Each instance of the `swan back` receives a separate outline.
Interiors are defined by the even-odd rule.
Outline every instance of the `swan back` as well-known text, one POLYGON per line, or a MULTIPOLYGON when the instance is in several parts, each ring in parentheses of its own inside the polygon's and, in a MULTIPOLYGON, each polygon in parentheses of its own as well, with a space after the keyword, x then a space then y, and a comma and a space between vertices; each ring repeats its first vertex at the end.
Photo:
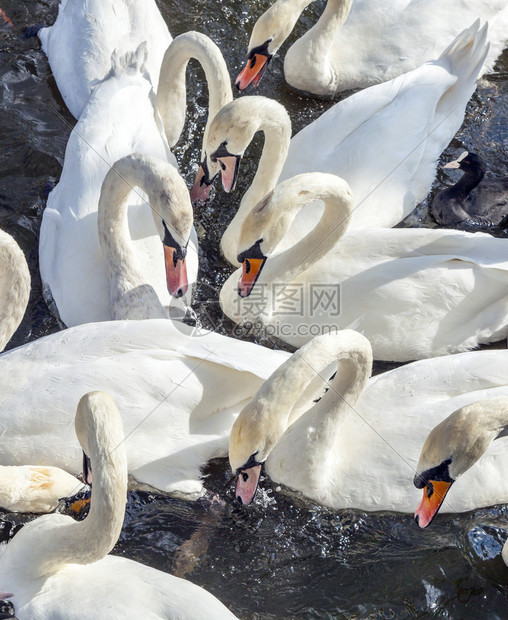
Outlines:
POLYGON ((113 0, 106 2, 102 0, 68 0, 60 3, 58 16, 53 26, 41 29, 39 33, 43 49, 47 56, 59 90, 68 108, 75 118, 79 118, 97 82, 104 79, 111 69, 111 56, 114 51, 121 56, 145 41, 147 46, 147 69, 151 82, 155 88, 158 82, 160 69, 163 56, 172 39, 165 22, 154 0, 113 0))

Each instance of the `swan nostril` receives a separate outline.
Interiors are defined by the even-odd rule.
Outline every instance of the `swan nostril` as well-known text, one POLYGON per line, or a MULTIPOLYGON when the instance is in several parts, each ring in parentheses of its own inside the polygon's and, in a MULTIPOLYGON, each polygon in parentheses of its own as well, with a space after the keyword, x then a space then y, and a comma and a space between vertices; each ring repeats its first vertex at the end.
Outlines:
POLYGON ((417 525, 419 525, 419 516, 420 515, 416 514, 414 515, 414 519, 417 525))
POLYGON ((184 292, 182 288, 179 288, 176 293, 176 297, 179 298, 183 296, 184 292))
POLYGON ((235 499, 237 500, 240 505, 243 505, 243 502, 241 496, 237 495, 235 499))

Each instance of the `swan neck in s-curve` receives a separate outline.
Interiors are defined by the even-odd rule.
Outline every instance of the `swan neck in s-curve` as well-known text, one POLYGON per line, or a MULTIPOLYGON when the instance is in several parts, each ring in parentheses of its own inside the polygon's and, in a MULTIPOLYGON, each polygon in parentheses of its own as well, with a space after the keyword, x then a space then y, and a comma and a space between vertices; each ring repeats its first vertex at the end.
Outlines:
POLYGON ((218 46, 205 35, 195 32, 187 32, 175 38, 165 53, 161 68, 157 96, 157 106, 162 118, 168 142, 171 148, 178 140, 184 127, 186 111, 186 68, 190 59, 194 58, 200 63, 205 73, 209 94, 208 118, 202 145, 206 144, 208 126, 218 110, 233 99, 230 78, 226 64, 218 46))
MULTIPOLYGON (((59 515, 49 515, 39 518, 44 527, 39 528, 38 520, 28 525, 25 531, 20 531, 20 543, 31 548, 27 557, 20 559, 26 563, 30 557, 30 563, 27 572, 32 577, 49 576, 57 572, 67 564, 90 564, 103 558, 112 550, 120 535, 124 517, 127 493, 127 461, 124 443, 124 436, 120 416, 112 398, 108 395, 96 392, 88 394, 81 399, 78 410, 85 398, 90 398, 92 406, 99 415, 89 410, 86 416, 87 451, 92 463, 93 473, 92 495, 89 514, 82 522, 76 522, 72 518, 59 515), (36 537, 36 542, 30 539, 36 537)), ((13 550, 22 551, 13 539, 13 550)), ((24 549, 23 555, 28 554, 28 549, 24 549)))
MULTIPOLYGON (((327 186, 327 181, 323 180, 312 192, 299 193, 291 200, 286 202, 286 215, 297 212, 310 201, 317 200, 323 200, 324 208, 321 218, 313 229, 295 245, 268 259, 258 282, 290 284, 298 275, 302 274, 316 263, 328 253, 345 233, 349 225, 350 217, 353 207, 352 196, 346 183, 339 193, 327 186)), ((324 178, 331 176, 318 173, 309 173, 315 178, 324 178)), ((300 177, 294 177, 284 183, 288 183, 300 177)), ((279 209, 279 217, 284 215, 279 209)), ((332 176, 334 183, 338 179, 332 176)), ((278 213, 274 212, 275 219, 278 213)))
POLYGON ((243 465, 246 457, 255 452, 258 462, 264 462, 290 425, 292 429, 310 417, 317 423, 319 435, 326 442, 326 433, 332 432, 335 436, 342 415, 349 413, 349 406, 354 406, 364 388, 372 367, 372 350, 366 338, 350 329, 316 337, 298 350, 272 374, 242 412, 233 427, 230 444, 230 459, 233 470, 243 465), (306 389, 318 377, 328 386, 328 392, 314 405, 306 411, 301 409, 299 401, 306 389), (330 382, 331 368, 334 362, 338 362, 337 374, 330 382), (261 436, 257 445, 249 445, 247 449, 240 447, 243 442, 251 443, 261 436), (299 412, 298 418, 292 415, 296 407, 299 412))
MULTIPOLYGON (((145 282, 137 267, 128 224, 128 197, 135 187, 149 193, 160 185, 160 179, 148 156, 138 155, 130 155, 119 160, 107 174, 102 185, 98 208, 98 230, 99 240, 108 273, 111 313, 114 319, 133 318, 166 318, 166 314, 155 292, 145 282), (129 297, 130 292, 136 293, 129 297)), ((158 215, 151 211, 155 221, 158 215)))
POLYGON ((1 300, 0 311, 0 351, 2 351, 13 335, 24 316, 30 293, 30 275, 25 257, 15 240, 8 234, 0 229, 0 296, 1 300))
POLYGON ((221 242, 222 251, 227 260, 233 265, 237 265, 238 241, 241 227, 249 211, 275 187, 285 162, 289 148, 291 137, 291 123, 288 115, 283 106, 269 99, 256 97, 249 97, 252 102, 252 117, 259 120, 249 139, 249 143, 257 131, 262 131, 264 135, 264 144, 257 170, 252 183, 242 199, 237 212, 224 233, 221 242))

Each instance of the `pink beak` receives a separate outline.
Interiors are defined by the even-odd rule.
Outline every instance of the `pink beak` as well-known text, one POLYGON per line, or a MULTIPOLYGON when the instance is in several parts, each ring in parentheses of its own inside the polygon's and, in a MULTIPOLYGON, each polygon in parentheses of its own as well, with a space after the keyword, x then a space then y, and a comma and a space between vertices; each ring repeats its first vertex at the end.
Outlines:
POLYGON ((166 267, 167 287, 169 292, 173 297, 178 298, 182 297, 188 291, 188 283, 185 259, 177 259, 175 264, 174 258, 175 248, 164 245, 165 263, 166 267))
POLYGON ((242 504, 247 505, 253 501, 258 485, 261 472, 261 465, 256 465, 256 466, 243 470, 239 473, 236 486, 235 496, 242 504))

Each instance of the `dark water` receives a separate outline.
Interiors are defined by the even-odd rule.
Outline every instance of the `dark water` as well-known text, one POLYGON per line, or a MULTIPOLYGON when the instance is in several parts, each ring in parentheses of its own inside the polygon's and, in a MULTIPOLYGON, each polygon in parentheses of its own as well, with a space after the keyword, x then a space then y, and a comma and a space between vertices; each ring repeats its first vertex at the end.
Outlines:
MULTIPOLYGON (((507 508, 495 507, 464 515, 438 517, 430 529, 419 531, 409 515, 365 514, 354 511, 331 512, 264 482, 264 491, 250 508, 234 506, 226 462, 219 461, 210 465, 208 483, 210 496, 193 505, 175 499, 139 493, 130 495, 125 527, 115 552, 167 571, 183 575, 213 592, 241 618, 507 618, 508 571, 500 559, 500 549, 506 537, 507 508)), ((14 236, 27 255, 32 275, 32 295, 25 319, 8 347, 13 347, 60 329, 42 301, 37 262, 38 231, 48 189, 59 178, 66 143, 74 122, 61 99, 37 39, 24 39, 19 35, 27 24, 52 24, 57 13, 57 0, 19 2, 3 0, 0 6, 11 19, 15 27, 0 22, 0 72, 2 79, 0 110, 0 226, 14 236)), ((221 47, 233 78, 242 66, 249 32, 257 16, 270 4, 270 0, 158 0, 173 37, 192 28, 210 35, 221 47)), ((508 136, 505 117, 508 109, 508 54, 504 54, 495 74, 483 79, 468 108, 464 126, 442 157, 444 163, 466 148, 482 153, 492 175, 508 174, 508 136)), ((242 175, 236 192, 230 196, 218 191, 214 200, 195 213, 200 239, 201 282, 194 305, 204 324, 230 334, 232 324, 222 319, 216 304, 210 304, 230 270, 217 253, 219 238, 253 175, 262 144, 259 138, 242 161, 242 175)), ((333 101, 307 97, 289 89, 282 77, 282 55, 290 42, 319 16, 323 0, 308 8, 289 41, 272 64, 257 92, 276 98, 288 108, 295 132, 320 115, 333 101)), ((176 152, 183 172, 190 186, 199 152, 207 100, 200 71, 192 67, 189 80, 190 120, 176 152)), ((1 539, 8 539, 28 517, 5 514, 0 524, 1 539)), ((407 225, 432 225, 424 202, 408 220, 407 225)), ((457 179, 456 171, 439 171, 434 192, 457 179)))

